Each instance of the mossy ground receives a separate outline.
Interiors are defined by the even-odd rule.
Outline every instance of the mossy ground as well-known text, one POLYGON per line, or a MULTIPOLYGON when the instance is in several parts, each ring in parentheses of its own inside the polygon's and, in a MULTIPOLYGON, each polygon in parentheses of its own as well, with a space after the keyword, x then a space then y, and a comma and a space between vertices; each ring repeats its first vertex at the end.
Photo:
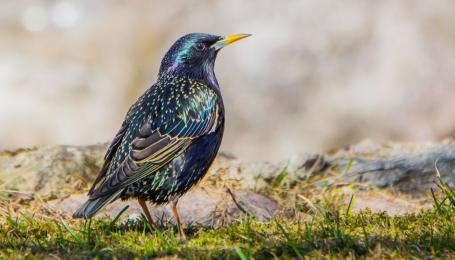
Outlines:
POLYGON ((196 227, 186 230, 190 239, 183 244, 176 235, 174 228, 164 228, 159 231, 151 231, 148 225, 142 221, 117 222, 109 219, 95 219, 91 222, 75 221, 64 217, 34 216, 29 213, 1 214, 0 219, 0 258, 113 258, 154 257, 197 258, 267 259, 276 257, 283 258, 349 258, 354 257, 407 258, 455 258, 455 194, 441 182, 440 196, 434 196, 434 209, 401 216, 389 216, 385 213, 373 213, 368 210, 355 213, 350 210, 352 205, 337 206, 336 200, 327 199, 315 204, 307 204, 285 209, 280 216, 266 222, 257 221, 247 216, 225 227, 216 228, 196 227))

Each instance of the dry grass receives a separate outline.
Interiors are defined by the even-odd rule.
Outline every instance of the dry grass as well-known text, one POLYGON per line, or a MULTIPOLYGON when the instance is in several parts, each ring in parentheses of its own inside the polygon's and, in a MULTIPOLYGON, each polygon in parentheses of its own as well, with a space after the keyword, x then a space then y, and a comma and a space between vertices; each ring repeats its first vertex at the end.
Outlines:
POLYGON ((268 192, 278 197, 293 197, 297 198, 284 208, 281 214, 268 222, 260 222, 247 216, 221 228, 212 228, 197 226, 186 229, 190 239, 187 243, 181 243, 176 236, 175 227, 168 226, 158 231, 151 231, 147 223, 141 220, 130 220, 119 222, 108 219, 98 219, 88 222, 72 219, 64 215, 60 215, 45 208, 36 207, 24 210, 5 200, 2 206, 0 220, 0 256, 7 258, 51 258, 84 258, 88 257, 111 258, 115 256, 130 258, 137 256, 157 257, 208 258, 222 257, 247 259, 280 257, 301 258, 377 257, 396 258, 455 257, 455 196, 453 191, 442 182, 438 182, 439 192, 433 192, 434 209, 401 216, 389 216, 385 213, 373 213, 368 210, 356 213, 351 212, 353 200, 347 205, 334 193, 326 192, 309 200, 302 194, 285 194, 286 187, 281 182, 268 192))

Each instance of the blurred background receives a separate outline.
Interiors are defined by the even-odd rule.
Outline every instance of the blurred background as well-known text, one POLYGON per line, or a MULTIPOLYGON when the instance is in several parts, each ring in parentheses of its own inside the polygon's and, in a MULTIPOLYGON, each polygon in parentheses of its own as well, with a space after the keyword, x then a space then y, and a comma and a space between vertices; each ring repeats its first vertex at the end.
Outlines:
POLYGON ((223 35, 229 33, 251 33, 255 36, 223 49, 217 59, 216 73, 223 92, 227 114, 227 127, 222 149, 247 160, 282 159, 308 151, 322 151, 367 139, 378 141, 437 141, 455 134, 455 1, 375 0, 318 0, 280 1, 264 0, 196 1, 20 0, 1 0, 0 5, 0 149, 58 144, 83 145, 110 141, 129 107, 146 88, 155 82, 161 58, 168 48, 179 36, 191 32, 204 32, 223 35))

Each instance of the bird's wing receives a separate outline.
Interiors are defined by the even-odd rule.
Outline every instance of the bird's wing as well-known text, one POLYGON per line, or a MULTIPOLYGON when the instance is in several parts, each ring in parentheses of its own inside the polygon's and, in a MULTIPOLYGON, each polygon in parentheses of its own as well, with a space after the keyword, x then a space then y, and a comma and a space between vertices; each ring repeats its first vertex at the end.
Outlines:
MULTIPOLYGON (((94 199, 111 194, 118 194, 118 191, 135 182, 156 171, 168 163, 188 147, 194 139, 211 132, 215 130, 217 126, 218 105, 216 92, 203 85, 196 85, 188 88, 186 93, 179 95, 173 95, 160 93, 152 99, 157 101, 157 109, 152 110, 151 114, 142 122, 141 126, 130 143, 123 143, 122 146, 128 146, 124 149, 120 148, 119 153, 125 153, 123 161, 102 180, 96 185, 89 199, 94 199)), ((129 138, 125 138, 124 142, 129 140, 129 138)))
POLYGON ((111 162, 117 150, 121 143, 126 132, 128 128, 128 124, 125 120, 122 125, 118 131, 117 132, 113 140, 109 146, 104 158, 104 163, 95 180, 94 183, 88 193, 88 195, 91 195, 96 187, 97 187, 99 183, 106 175, 111 164, 111 162))

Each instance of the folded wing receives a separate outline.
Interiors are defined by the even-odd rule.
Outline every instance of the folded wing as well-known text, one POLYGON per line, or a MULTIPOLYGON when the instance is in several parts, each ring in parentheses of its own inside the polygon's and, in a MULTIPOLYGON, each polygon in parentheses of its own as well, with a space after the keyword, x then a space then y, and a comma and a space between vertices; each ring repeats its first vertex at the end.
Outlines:
MULTIPOLYGON (((137 125, 138 121, 132 121, 127 129, 123 131, 123 136, 130 136, 133 132, 134 138, 122 138, 122 143, 112 146, 125 155, 118 167, 106 170, 105 174, 97 179, 89 194, 91 200, 116 194, 129 185, 153 173, 171 161, 188 147, 194 139, 211 132, 216 129, 218 110, 215 91, 203 85, 197 85, 188 87, 187 94, 175 95, 163 92, 151 99, 158 100, 157 109, 152 109, 140 125, 139 129, 135 132, 131 125, 137 125), (118 149, 123 146, 128 148, 118 149)), ((117 142, 117 137, 112 144, 117 142)))

